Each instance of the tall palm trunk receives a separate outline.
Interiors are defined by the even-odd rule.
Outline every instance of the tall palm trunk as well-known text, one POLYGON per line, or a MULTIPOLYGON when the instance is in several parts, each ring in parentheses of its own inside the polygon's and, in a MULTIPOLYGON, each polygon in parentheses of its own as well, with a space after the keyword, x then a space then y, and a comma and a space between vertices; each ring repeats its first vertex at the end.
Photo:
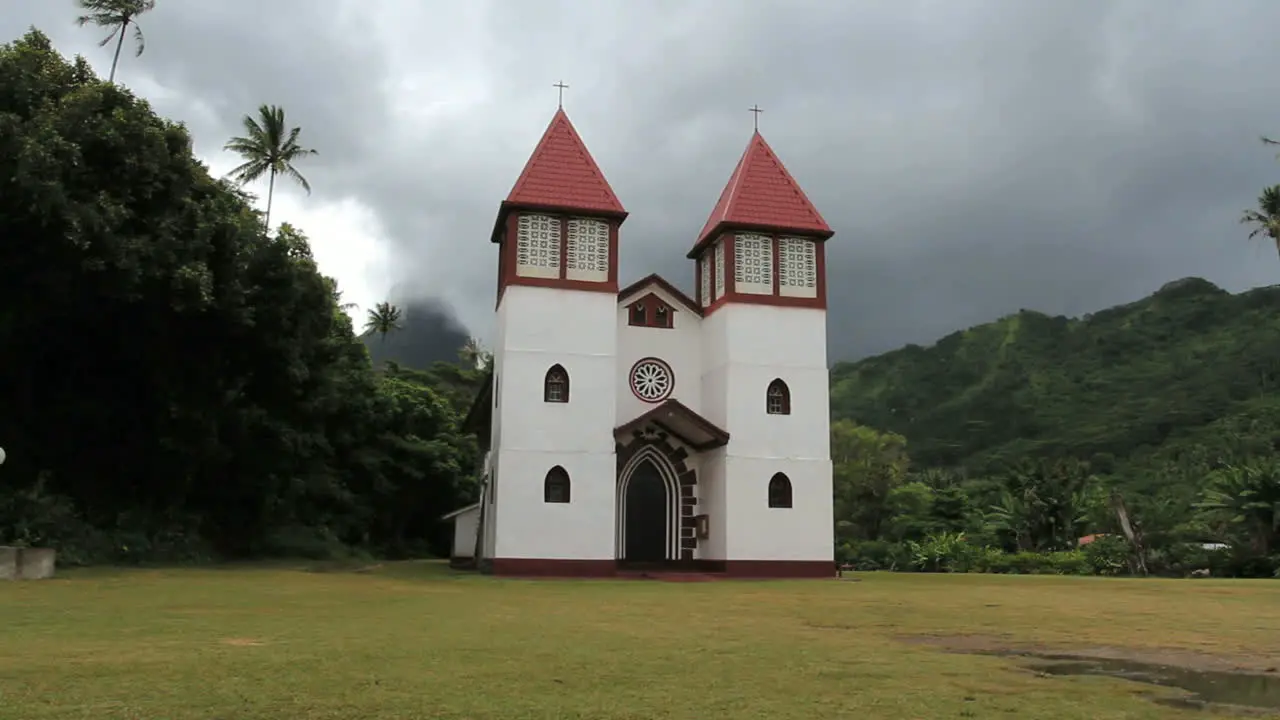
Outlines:
POLYGON ((119 36, 109 76, 109 82, 114 84, 114 77, 117 67, 123 43, 127 29, 129 23, 123 23, 119 30, 119 36))
POLYGON ((268 201, 265 218, 265 229, 268 234, 270 231, 269 221, 273 197, 274 183, 275 170, 271 169, 269 176, 269 184, 268 201))

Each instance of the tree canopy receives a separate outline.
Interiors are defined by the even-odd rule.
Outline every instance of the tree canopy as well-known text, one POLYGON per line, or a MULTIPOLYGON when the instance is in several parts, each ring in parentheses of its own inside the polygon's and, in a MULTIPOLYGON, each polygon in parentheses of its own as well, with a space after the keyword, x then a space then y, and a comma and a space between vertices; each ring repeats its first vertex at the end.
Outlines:
MULTIPOLYGON (((0 473, 0 534, 0 541, 57 542, 67 560, 327 552, 334 547, 362 547, 390 553, 444 549, 447 532, 435 518, 472 498, 477 454, 474 441, 459 431, 456 404, 420 378, 396 372, 375 373, 346 313, 339 308, 337 283, 319 273, 303 233, 285 224, 272 238, 246 196, 197 161, 184 127, 161 118, 129 91, 97 79, 83 60, 65 61, 38 30, 0 49, 0 177, 10 178, 0 199, 0 438, 9 455, 0 473)), ((458 367, 455 381, 479 385, 479 373, 458 367)))

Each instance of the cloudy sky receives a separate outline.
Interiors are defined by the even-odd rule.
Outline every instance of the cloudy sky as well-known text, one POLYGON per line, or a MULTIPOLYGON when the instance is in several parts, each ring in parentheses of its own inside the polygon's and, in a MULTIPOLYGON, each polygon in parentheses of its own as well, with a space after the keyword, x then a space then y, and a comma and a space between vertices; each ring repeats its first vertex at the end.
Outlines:
MULTIPOLYGON (((242 116, 264 102, 280 104, 319 154, 300 167, 315 189, 311 197, 287 185, 278 193, 272 219, 293 222, 309 233, 323 270, 339 279, 348 299, 366 306, 386 298, 441 297, 477 336, 490 338, 497 250, 487 241, 493 217, 556 108, 555 81, 567 82, 566 109, 631 215, 622 231, 621 281, 657 271, 690 290, 693 270, 684 256, 750 136, 752 103, 762 106, 761 130, 838 234, 828 243, 832 359, 847 359, 923 341, 1024 308, 1075 315, 1143 297, 1173 278, 1197 274, 1233 291, 1280 281, 1276 250, 1249 243, 1237 217, 1264 185, 1280 181, 1280 165, 1257 136, 1280 131, 1280 94, 1275 91, 1280 3, 1270 0, 555 0, 162 0, 142 21, 147 51, 122 58, 118 79, 193 131, 197 152, 220 174, 235 163, 219 150, 242 116)), ((84 54, 105 76, 111 59, 98 29, 74 27, 75 0, 0 0, 0 40, 12 39, 34 24, 66 54, 84 54)))

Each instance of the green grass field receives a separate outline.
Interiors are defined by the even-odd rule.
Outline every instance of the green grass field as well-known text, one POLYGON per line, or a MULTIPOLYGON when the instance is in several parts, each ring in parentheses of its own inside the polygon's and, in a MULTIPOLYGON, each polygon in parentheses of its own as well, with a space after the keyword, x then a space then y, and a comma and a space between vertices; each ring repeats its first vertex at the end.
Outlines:
POLYGON ((317 572, 281 565, 209 569, 73 571, 51 581, 0 584, 0 718, 124 718, 177 720, 463 718, 719 719, 914 718, 1039 718, 1070 719, 1227 717, 1218 713, 1171 709, 1149 699, 1166 691, 1111 678, 1041 677, 1008 658, 947 652, 937 643, 1098 651, 1211 666, 1240 666, 1262 671, 1280 664, 1280 583, 958 575, 863 574, 860 581, 666 583, 641 581, 518 581, 452 574, 437 563, 400 563, 365 572, 317 572))

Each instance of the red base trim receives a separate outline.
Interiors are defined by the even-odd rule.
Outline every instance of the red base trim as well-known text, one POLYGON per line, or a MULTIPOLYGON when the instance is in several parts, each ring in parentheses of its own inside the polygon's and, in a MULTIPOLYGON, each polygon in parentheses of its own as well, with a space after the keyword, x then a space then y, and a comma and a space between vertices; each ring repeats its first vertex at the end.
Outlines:
MULTIPOLYGON (((736 560, 726 561, 702 560, 693 562, 689 568, 668 573, 662 571, 643 573, 647 576, 659 577, 665 574, 686 575, 691 571, 725 578, 744 579, 811 579, 836 577, 837 569, 834 561, 760 560, 736 560)), ((494 575, 508 577, 570 578, 606 578, 635 576, 635 572, 620 570, 616 560, 581 560, 514 558, 497 558, 492 560, 490 572, 494 575)))
POLYGON ((494 558, 491 565, 491 574, 498 576, 519 577, 586 578, 611 577, 617 575, 617 564, 615 560, 585 560, 506 558, 494 558))

